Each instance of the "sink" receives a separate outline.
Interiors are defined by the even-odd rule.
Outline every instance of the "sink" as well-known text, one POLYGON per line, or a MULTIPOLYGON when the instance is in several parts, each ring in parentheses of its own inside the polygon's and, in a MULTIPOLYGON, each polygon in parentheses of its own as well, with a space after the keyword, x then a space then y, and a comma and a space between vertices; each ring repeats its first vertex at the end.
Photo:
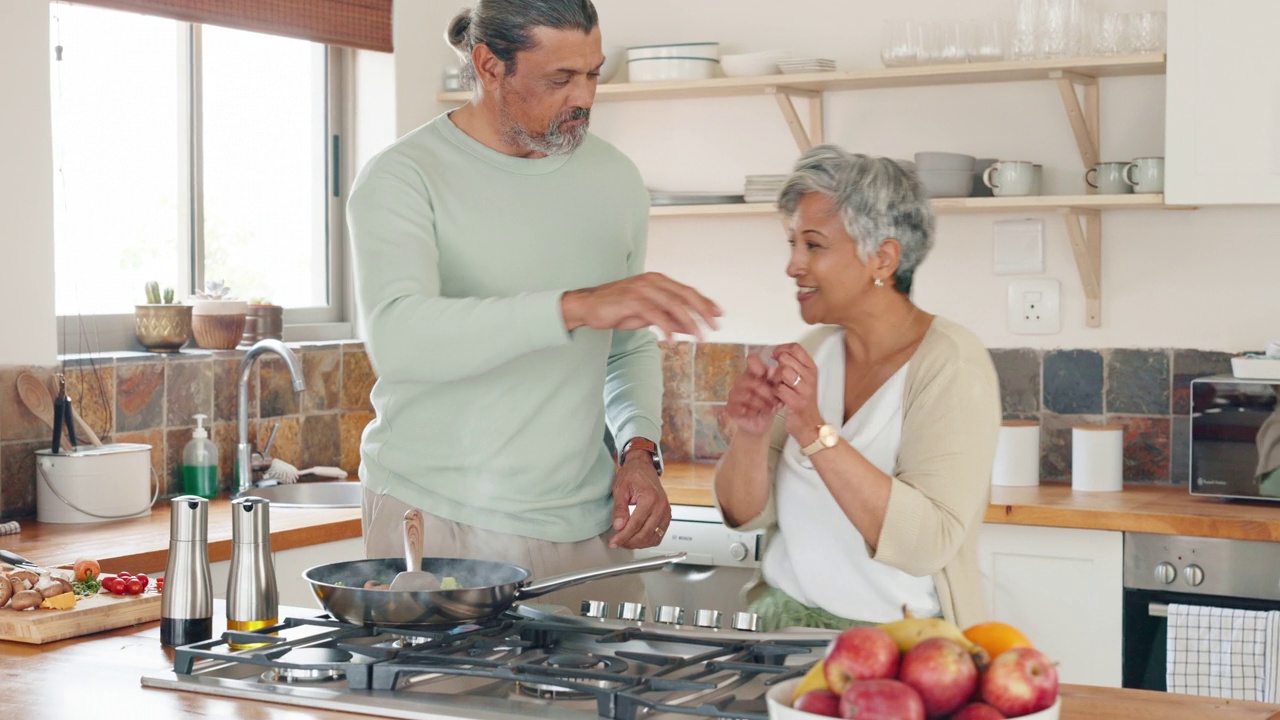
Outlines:
POLYGON ((237 497, 257 497, 267 499, 273 508, 355 508, 361 506, 362 484, 358 482, 341 481, 337 482, 308 482, 252 488, 237 495, 237 497))

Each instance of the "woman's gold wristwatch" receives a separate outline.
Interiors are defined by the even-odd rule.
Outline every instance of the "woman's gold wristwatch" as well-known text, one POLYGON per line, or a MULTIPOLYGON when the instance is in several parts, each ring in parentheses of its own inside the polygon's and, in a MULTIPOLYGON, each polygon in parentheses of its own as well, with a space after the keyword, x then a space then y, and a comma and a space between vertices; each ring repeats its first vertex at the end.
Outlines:
POLYGON ((808 457, 822 450, 834 447, 838 442, 840 438, 837 429, 833 426, 828 424, 824 424, 818 427, 818 436, 814 442, 805 447, 801 448, 801 455, 808 457))

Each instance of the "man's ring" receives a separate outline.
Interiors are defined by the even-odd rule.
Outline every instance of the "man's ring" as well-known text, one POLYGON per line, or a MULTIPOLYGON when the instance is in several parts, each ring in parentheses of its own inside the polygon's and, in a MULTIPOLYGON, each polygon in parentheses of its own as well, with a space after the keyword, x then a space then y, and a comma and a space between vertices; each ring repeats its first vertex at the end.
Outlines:
POLYGON ((665 533, 664 529, 660 527, 655 527, 654 530, 656 534, 660 537, 663 537, 665 533))
POLYGON ((797 387, 801 380, 801 375, 800 377, 797 373, 797 376, 793 382, 791 383, 792 387, 797 387))

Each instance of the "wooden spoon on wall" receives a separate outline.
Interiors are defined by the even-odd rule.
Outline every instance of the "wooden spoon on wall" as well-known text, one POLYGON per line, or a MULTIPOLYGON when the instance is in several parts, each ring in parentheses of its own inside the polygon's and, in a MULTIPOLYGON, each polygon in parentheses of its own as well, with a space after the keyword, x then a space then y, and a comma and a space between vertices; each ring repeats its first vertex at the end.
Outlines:
MULTIPOLYGON (((25 406, 51 429, 54 425, 54 414, 52 398, 46 385, 39 379, 30 373, 23 372, 18 375, 16 383, 19 396, 25 406)), ((72 411, 78 430, 94 447, 102 447, 103 443, 93 430, 72 406, 72 411)))

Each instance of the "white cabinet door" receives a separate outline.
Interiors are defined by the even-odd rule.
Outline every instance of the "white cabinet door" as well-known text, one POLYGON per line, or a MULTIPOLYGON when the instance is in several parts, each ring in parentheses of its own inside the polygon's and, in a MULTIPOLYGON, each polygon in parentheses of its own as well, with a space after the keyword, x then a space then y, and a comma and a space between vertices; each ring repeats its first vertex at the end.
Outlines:
POLYGON ((1061 682, 1119 688, 1122 680, 1123 540, 1122 532, 995 524, 983 524, 979 538, 980 562, 991 618, 1017 627, 1047 656, 1057 662, 1061 682))
POLYGON ((273 556, 276 574, 280 605, 296 606, 319 609, 318 603, 308 584, 302 577, 303 572, 313 566, 331 563, 364 559, 364 547, 361 537, 276 552, 273 556))
POLYGON ((1166 115, 1166 202, 1173 204, 1280 204, 1280 43, 1276 42, 1280 19, 1280 4, 1272 0, 1168 0, 1168 35, 1166 115))

